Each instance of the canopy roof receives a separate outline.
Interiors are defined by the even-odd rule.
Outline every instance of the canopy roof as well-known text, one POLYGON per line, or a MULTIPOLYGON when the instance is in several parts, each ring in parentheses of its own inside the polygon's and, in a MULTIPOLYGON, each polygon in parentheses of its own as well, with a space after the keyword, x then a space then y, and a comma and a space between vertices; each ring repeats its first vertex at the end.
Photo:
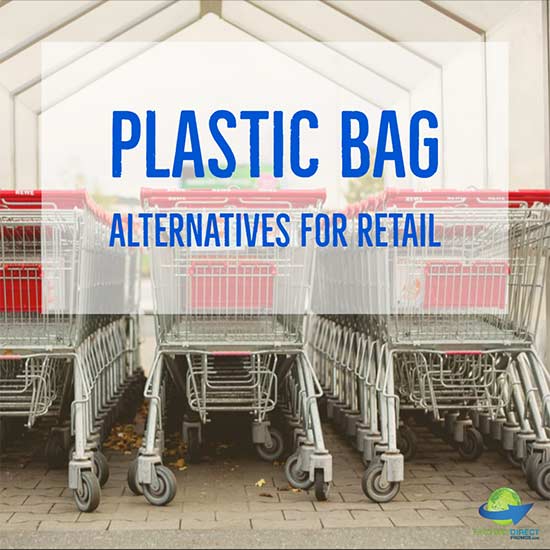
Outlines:
MULTIPOLYGON (((0 0, 0 84, 15 98, 36 113, 41 113, 40 88, 43 79, 54 77, 57 72, 66 70, 80 59, 93 55, 99 76, 139 54, 147 43, 171 40, 260 40, 283 44, 296 40, 323 42, 331 50, 326 66, 309 67, 331 80, 346 83, 346 70, 361 72, 361 90, 352 81, 347 86, 376 106, 407 93, 425 71, 440 67, 451 52, 448 43, 484 41, 487 33, 518 8, 522 1, 414 0, 357 2, 353 0, 260 0, 189 0, 185 1, 165 0, 74 0, 26 1, 0 0), (82 43, 74 48, 43 74, 41 66, 41 44, 46 41, 82 43), (136 43, 125 51, 125 57, 113 60, 111 55, 101 55, 101 42, 136 43), (382 42, 386 44, 384 59, 345 45, 354 42, 382 42), (365 87, 376 91, 373 97, 367 97, 365 87), (447 42, 447 47, 437 47, 440 42, 447 42)), ((308 65, 306 56, 295 61, 308 65)), ((75 85, 87 86, 84 81, 75 85)))

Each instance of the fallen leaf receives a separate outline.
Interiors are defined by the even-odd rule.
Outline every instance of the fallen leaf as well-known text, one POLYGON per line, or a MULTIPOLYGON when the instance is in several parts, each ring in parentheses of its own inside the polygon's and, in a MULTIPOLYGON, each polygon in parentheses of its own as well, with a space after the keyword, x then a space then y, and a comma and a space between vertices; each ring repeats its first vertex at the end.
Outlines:
POLYGON ((255 486, 260 488, 266 485, 266 480, 262 478, 263 479, 258 480, 255 484, 255 486))

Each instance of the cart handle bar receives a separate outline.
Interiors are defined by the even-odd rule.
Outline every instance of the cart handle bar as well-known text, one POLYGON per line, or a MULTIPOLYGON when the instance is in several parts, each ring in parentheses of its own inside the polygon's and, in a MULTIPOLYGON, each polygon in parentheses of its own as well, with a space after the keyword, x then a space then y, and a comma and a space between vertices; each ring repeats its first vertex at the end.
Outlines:
POLYGON ((190 190, 180 189, 173 190, 163 189, 141 188, 141 200, 143 205, 169 208, 180 207, 208 208, 218 206, 224 207, 229 206, 240 206, 245 208, 282 206, 293 208, 318 206, 326 199, 326 191, 322 189, 271 190, 267 191, 248 189, 244 190, 238 189, 213 190, 207 189, 194 189, 190 190))
POLYGON ((109 225, 110 221, 108 213, 98 206, 91 198, 86 190, 27 190, 23 191, 5 190, 0 190, 0 212, 2 209, 15 210, 60 210, 87 209, 100 221, 109 225))

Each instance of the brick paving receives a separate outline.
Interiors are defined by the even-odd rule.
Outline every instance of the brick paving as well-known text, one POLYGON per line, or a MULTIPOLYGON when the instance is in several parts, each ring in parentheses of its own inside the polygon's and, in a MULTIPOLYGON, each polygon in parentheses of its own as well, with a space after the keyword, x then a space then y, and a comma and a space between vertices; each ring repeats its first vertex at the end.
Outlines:
POLYGON ((370 502, 361 492, 360 479, 363 469, 357 453, 329 426, 325 426, 327 445, 334 457, 334 482, 328 503, 315 502, 313 494, 290 490, 285 478, 282 465, 262 463, 247 445, 214 445, 209 456, 200 465, 189 465, 185 471, 177 470, 178 494, 171 505, 161 508, 150 506, 143 497, 133 496, 125 485, 127 468, 132 456, 117 452, 108 452, 111 476, 102 493, 101 505, 94 514, 77 513, 66 485, 66 471, 48 471, 42 456, 44 433, 35 429, 13 444, 0 459, 0 532, 17 531, 60 531, 87 530, 107 531, 138 530, 207 530, 220 529, 243 530, 311 530, 364 527, 492 527, 491 523, 481 518, 477 511, 493 489, 502 486, 514 487, 524 502, 536 502, 521 527, 550 525, 550 502, 543 502, 527 485, 521 471, 515 468, 497 453, 488 451, 475 463, 463 463, 452 448, 423 429, 418 428, 419 448, 417 458, 406 466, 406 480, 399 495, 393 502, 381 505, 370 502), (255 485, 261 478, 266 482, 262 488, 255 485))

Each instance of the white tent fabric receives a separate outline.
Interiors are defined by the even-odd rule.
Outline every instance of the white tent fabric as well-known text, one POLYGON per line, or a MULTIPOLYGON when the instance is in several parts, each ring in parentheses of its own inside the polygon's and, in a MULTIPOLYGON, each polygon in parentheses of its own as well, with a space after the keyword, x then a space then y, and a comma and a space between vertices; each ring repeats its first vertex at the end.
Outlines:
MULTIPOLYGON (((2 186, 26 188, 39 185, 39 132, 41 105, 41 81, 67 70, 82 57, 97 57, 99 73, 125 60, 101 59, 101 42, 125 42, 128 56, 138 55, 140 46, 130 43, 173 40, 263 40, 275 43, 296 40, 322 42, 333 48, 329 55, 339 62, 326 67, 310 67, 326 77, 340 82, 379 108, 410 94, 424 71, 439 70, 451 52, 450 43, 503 41, 510 44, 510 109, 510 134, 519 136, 510 142, 511 166, 506 172, 510 180, 529 179, 519 186, 541 186, 546 184, 550 162, 548 158, 548 0, 499 1, 481 0, 402 0, 389 2, 381 0, 300 0, 296 1, 252 0, 131 0, 120 2, 116 0, 30 1, 9 0, 0 4, 0 147, 1 152, 0 179, 2 186), (59 41, 75 43, 71 53, 43 74, 41 64, 41 44, 59 41), (382 59, 353 47, 354 42, 388 44, 382 59), (523 158, 529 149, 539 158, 523 158), (368 89, 375 90, 375 97, 368 97, 368 89), (356 71, 362 78, 350 78, 356 71)), ((311 61, 304 58, 295 60, 306 65, 311 61)))

